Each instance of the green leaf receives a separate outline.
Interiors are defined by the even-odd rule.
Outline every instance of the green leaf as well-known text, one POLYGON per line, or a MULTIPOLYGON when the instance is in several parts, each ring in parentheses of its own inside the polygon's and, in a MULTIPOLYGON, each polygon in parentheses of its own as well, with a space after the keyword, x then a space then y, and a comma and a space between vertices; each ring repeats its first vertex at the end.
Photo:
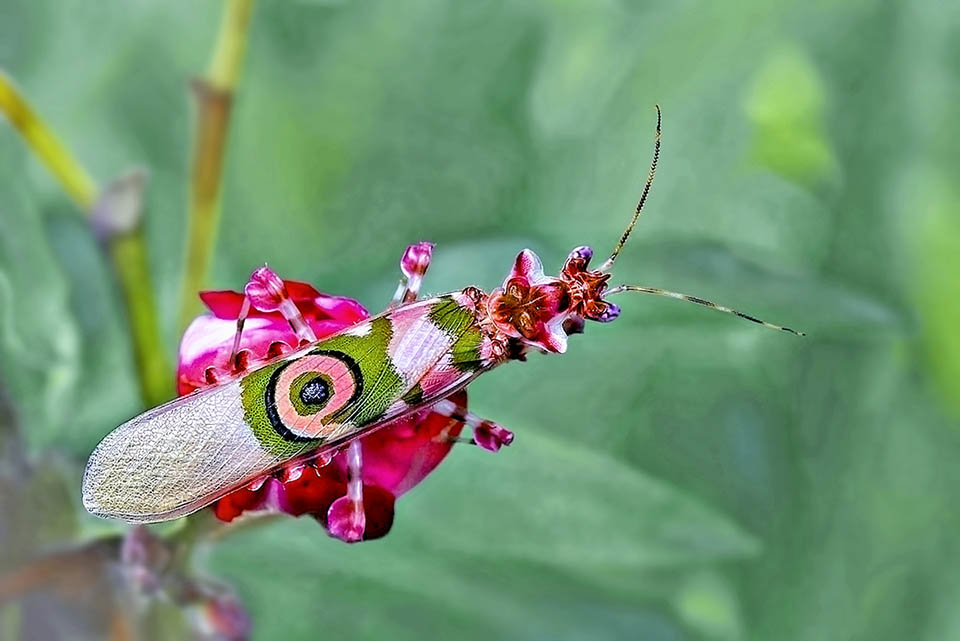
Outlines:
POLYGON ((625 570, 756 555, 759 544, 728 520, 666 484, 609 457, 579 445, 518 425, 515 445, 493 457, 474 449, 455 453, 456 459, 446 464, 435 479, 400 504, 397 535, 429 543, 429 548, 444 548, 461 554, 559 565, 570 569, 625 570))

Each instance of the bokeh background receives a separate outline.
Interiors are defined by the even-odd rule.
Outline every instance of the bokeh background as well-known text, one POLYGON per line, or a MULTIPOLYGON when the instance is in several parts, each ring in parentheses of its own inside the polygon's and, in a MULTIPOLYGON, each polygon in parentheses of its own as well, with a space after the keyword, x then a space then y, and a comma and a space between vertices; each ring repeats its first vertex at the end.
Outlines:
MULTIPOLYGON (((652 150, 655 102, 663 107, 663 155, 647 210, 617 266, 617 279, 695 293, 809 332, 803 340, 664 298, 624 297, 622 319, 572 339, 569 353, 504 367, 471 386, 471 408, 515 430, 517 442, 496 456, 470 447, 458 448, 425 483, 399 502, 394 531, 384 539, 351 547, 329 537, 310 519, 286 518, 232 532, 197 551, 196 567, 233 587, 252 619, 256 639, 619 639, 680 640, 960 639, 960 559, 958 495, 960 488, 960 146, 960 5, 937 0, 495 2, 263 0, 255 5, 229 129, 219 231, 206 286, 238 289, 258 264, 381 310, 396 286, 398 257, 407 243, 426 238, 438 244, 425 288, 429 292, 499 284, 517 250, 530 246, 553 269, 579 243, 609 251, 639 196, 652 150)), ((50 576, 0 604, 0 639, 124 638, 111 624, 108 594, 93 593, 100 561, 43 562, 125 530, 82 512, 78 483, 86 455, 110 429, 143 409, 124 306, 112 270, 86 219, 12 127, 0 118, 0 483, 0 571, 38 563, 50 576)), ((143 226, 165 362, 176 356, 195 112, 188 81, 206 69, 220 23, 220 2, 0 1, 0 65, 100 185, 136 165, 149 171, 143 226)), ((139 635, 184 639, 175 608, 147 616, 139 635)))

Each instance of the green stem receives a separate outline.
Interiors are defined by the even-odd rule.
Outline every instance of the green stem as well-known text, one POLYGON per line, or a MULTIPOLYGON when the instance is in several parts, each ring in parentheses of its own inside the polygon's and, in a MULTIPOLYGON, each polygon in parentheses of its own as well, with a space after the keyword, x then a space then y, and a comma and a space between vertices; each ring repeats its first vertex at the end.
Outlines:
POLYGON ((169 399, 173 393, 171 366, 166 356, 166 349, 162 342, 155 303, 152 293, 152 280, 149 272, 147 246, 139 225, 135 232, 117 236, 108 241, 109 252, 122 294, 131 328, 134 351, 137 366, 141 395, 146 405, 155 406, 169 399))
MULTIPOLYGON (((141 397, 146 404, 155 405, 170 397, 173 392, 171 370, 160 335, 146 247, 140 223, 122 234, 109 235, 106 239, 106 250, 111 260, 122 294, 130 327, 130 335, 137 366, 141 397)), ((0 72, 0 107, 34 153, 48 168, 77 206, 90 221, 95 206, 101 193, 95 182, 18 90, 6 74, 0 72)))
POLYGON ((219 35, 206 77, 196 80, 193 85, 197 108, 197 123, 193 149, 193 166, 188 218, 188 230, 184 277, 181 291, 180 326, 185 327, 199 311, 198 293, 206 284, 213 250, 216 240, 220 211, 220 187, 233 93, 237 83, 248 36, 253 0, 226 0, 219 35))
POLYGON ((170 567, 184 573, 189 573, 190 565, 195 547, 199 543, 210 539, 221 534, 228 527, 215 517, 212 510, 204 509, 187 517, 182 527, 168 539, 173 554, 170 567))

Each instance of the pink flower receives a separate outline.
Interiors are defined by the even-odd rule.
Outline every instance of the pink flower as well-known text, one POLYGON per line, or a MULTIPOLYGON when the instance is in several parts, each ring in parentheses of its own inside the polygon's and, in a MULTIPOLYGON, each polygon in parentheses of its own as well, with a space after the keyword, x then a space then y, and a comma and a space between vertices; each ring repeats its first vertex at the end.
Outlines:
MULTIPOLYGON (((363 458, 363 500, 366 523, 363 540, 383 537, 392 527, 395 500, 427 477, 447 455, 463 424, 428 410, 397 420, 360 439, 363 458)), ((238 364, 246 368, 255 367, 260 362, 298 348, 300 341, 280 311, 285 299, 295 305, 317 337, 321 339, 370 317, 366 310, 352 299, 322 294, 306 283, 282 280, 265 266, 255 272, 245 290, 251 302, 240 345, 238 364)), ((249 511, 280 511, 296 516, 307 514, 318 520, 333 537, 349 540, 337 527, 330 528, 331 505, 347 491, 347 469, 345 450, 326 460, 320 459, 304 465, 290 466, 223 497, 212 506, 216 517, 227 522, 249 511)), ((236 367, 228 365, 239 315, 244 305, 244 294, 231 291, 201 292, 200 296, 212 313, 196 318, 184 334, 180 349, 178 380, 180 395, 236 375, 236 367)), ((461 405, 466 405, 466 392, 460 392, 450 399, 461 405)))
MULTIPOLYGON (((258 281, 275 281, 283 284, 289 297, 316 335, 321 338, 353 325, 369 317, 369 313, 356 300, 320 293, 309 284, 295 281, 282 281, 265 266, 257 270, 246 288, 254 303, 249 310, 240 345, 239 361, 247 365, 258 360, 265 360, 296 349, 299 345, 299 340, 279 310, 279 303, 270 304, 270 299, 266 294, 266 285, 258 281)), ((178 363, 178 393, 182 395, 229 377, 234 373, 228 364, 237 327, 237 320, 244 302, 244 295, 233 290, 200 292, 200 297, 211 312, 195 319, 187 329, 181 342, 178 363)))

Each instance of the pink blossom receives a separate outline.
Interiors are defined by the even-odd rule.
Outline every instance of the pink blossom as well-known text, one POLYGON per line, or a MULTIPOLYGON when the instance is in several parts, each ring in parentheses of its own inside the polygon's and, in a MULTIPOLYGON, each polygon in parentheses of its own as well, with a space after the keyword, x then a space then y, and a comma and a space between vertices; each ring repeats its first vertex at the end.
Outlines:
MULTIPOLYGON (((279 310, 284 301, 292 301, 316 336, 321 339, 370 317, 366 310, 355 300, 323 294, 304 282, 283 281, 266 267, 256 270, 245 290, 251 302, 244 328, 237 363, 229 364, 239 314, 244 304, 244 294, 231 291, 210 291, 199 294, 211 312, 195 319, 182 338, 178 371, 178 388, 182 395, 237 374, 238 365, 250 368, 267 359, 297 349, 299 340, 279 310)), ((462 423, 428 410, 397 420, 360 439, 363 458, 363 500, 366 525, 361 538, 368 540, 386 535, 392 526, 395 500, 421 482, 442 462, 462 428, 462 423)), ((345 450, 330 457, 282 469, 218 500, 212 508, 221 521, 230 521, 247 512, 278 511, 297 516, 307 514, 318 520, 331 535, 348 541, 356 538, 339 530, 335 503, 347 493, 347 466, 345 450)), ((412 268, 419 262, 421 250, 429 253, 429 246, 408 252, 412 268)), ((466 405, 466 392, 460 392, 450 399, 461 405, 466 405)))
MULTIPOLYGON (((282 281, 271 271, 264 267, 255 272, 247 289, 252 289, 254 305, 250 308, 241 340, 239 360, 248 364, 295 350, 299 345, 299 341, 280 311, 278 304, 270 305, 265 286, 255 283, 258 275, 264 280, 264 269, 285 287, 287 293, 317 337, 327 336, 368 318, 370 313, 354 299, 323 294, 308 284, 295 281, 282 281), (266 311, 256 304, 267 306, 266 311)), ((236 321, 243 305, 244 297, 242 293, 226 290, 201 292, 200 297, 211 313, 198 316, 187 329, 181 342, 178 363, 178 393, 182 395, 229 377, 235 372, 229 361, 237 326, 236 321)))

